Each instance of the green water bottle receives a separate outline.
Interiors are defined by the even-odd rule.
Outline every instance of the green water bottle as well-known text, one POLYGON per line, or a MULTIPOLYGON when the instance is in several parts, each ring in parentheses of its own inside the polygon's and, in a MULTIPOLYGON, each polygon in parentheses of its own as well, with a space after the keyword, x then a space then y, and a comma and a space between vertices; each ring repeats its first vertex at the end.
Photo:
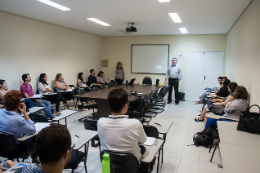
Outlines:
POLYGON ((103 159, 101 164, 102 168, 102 173, 110 173, 110 157, 108 153, 106 153, 103 155, 103 159))

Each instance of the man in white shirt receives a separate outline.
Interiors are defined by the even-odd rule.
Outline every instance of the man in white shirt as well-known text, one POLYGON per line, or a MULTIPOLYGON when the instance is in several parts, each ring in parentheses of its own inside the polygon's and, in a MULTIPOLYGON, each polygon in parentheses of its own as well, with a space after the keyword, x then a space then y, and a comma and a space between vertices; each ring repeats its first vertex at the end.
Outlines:
POLYGON ((120 88, 121 89, 115 89, 110 92, 108 96, 108 100, 112 115, 109 115, 109 118, 100 118, 97 123, 98 131, 98 135, 100 139, 101 145, 101 149, 104 150, 114 151, 115 152, 130 153, 136 156, 138 160, 141 158, 141 153, 140 149, 139 144, 143 144, 146 140, 146 135, 143 128, 142 124, 138 120, 134 119, 128 119, 128 115, 125 115, 128 109, 128 93, 124 89, 120 88))

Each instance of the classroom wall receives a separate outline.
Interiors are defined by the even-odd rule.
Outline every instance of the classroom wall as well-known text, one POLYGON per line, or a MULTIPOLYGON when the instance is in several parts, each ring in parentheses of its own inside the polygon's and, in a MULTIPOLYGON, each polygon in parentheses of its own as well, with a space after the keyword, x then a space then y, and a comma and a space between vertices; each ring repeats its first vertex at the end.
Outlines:
POLYGON ((67 83, 76 85, 77 76, 78 72, 83 72, 86 79, 89 75, 89 71, 92 67, 98 71, 101 67, 102 38, 101 37, 54 25, 20 16, 0 11, 0 79, 5 79, 9 85, 9 89, 19 89, 22 82, 21 75, 24 73, 30 73, 32 80, 31 84, 35 90, 40 73, 47 73, 48 77, 48 82, 52 84, 56 74, 61 72, 67 83))
POLYGON ((260 105, 260 98, 259 100, 260 92, 260 80, 258 79, 260 72, 259 63, 260 65, 260 22, 259 18, 260 14, 260 0, 253 0, 252 2, 242 15, 230 31, 227 36, 227 48, 226 61, 225 72, 226 76, 230 78, 231 80, 236 82, 240 85, 242 85, 246 87, 250 93, 250 104, 256 104, 260 105))
POLYGON ((103 37, 103 43, 102 59, 108 59, 108 67, 103 67, 102 70, 104 70, 106 78, 114 79, 115 70, 117 62, 122 62, 125 73, 125 78, 130 81, 131 78, 136 78, 136 83, 142 83, 143 78, 146 76, 152 77, 153 84, 155 84, 156 78, 160 79, 160 82, 163 83, 166 75, 138 74, 131 74, 131 44, 170 44, 170 57, 169 62, 171 65, 171 58, 176 57, 180 54, 182 54, 184 58, 179 60, 178 63, 182 66, 183 72, 183 78, 180 83, 180 91, 185 93, 185 89, 186 57, 186 52, 190 50, 215 50, 226 51, 226 35, 174 35, 172 36, 148 36, 114 37, 103 37))

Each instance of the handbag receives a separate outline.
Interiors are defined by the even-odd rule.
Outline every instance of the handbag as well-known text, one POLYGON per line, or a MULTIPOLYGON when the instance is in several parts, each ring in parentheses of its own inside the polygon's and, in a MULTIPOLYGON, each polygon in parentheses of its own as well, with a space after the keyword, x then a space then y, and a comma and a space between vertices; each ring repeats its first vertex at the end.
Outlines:
POLYGON ((260 107, 257 105, 251 105, 244 114, 240 115, 239 124, 238 122, 237 130, 242 131, 244 131, 252 133, 259 133, 260 135, 260 107), (258 107, 259 111, 259 113, 254 112, 250 112, 250 109, 254 106, 258 107))

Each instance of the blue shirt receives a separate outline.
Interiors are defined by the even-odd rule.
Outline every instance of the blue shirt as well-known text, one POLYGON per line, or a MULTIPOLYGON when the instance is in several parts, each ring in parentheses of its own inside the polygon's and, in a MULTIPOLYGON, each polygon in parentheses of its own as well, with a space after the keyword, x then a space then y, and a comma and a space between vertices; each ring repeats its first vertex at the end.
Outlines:
POLYGON ((40 170, 40 166, 34 165, 29 165, 26 167, 22 168, 18 171, 15 172, 20 173, 46 173, 40 170))
POLYGON ((88 77, 88 83, 89 85, 93 83, 97 83, 96 77, 91 75, 88 77))
MULTIPOLYGON (((22 117, 17 112, 9 111, 5 110, 7 109, 0 109, 0 132, 3 132, 14 136, 15 139, 22 137, 25 134, 34 134, 36 131, 36 127, 35 129, 34 122, 30 119, 26 120, 22 117)), ((19 143, 18 140, 17 143, 19 143)))

